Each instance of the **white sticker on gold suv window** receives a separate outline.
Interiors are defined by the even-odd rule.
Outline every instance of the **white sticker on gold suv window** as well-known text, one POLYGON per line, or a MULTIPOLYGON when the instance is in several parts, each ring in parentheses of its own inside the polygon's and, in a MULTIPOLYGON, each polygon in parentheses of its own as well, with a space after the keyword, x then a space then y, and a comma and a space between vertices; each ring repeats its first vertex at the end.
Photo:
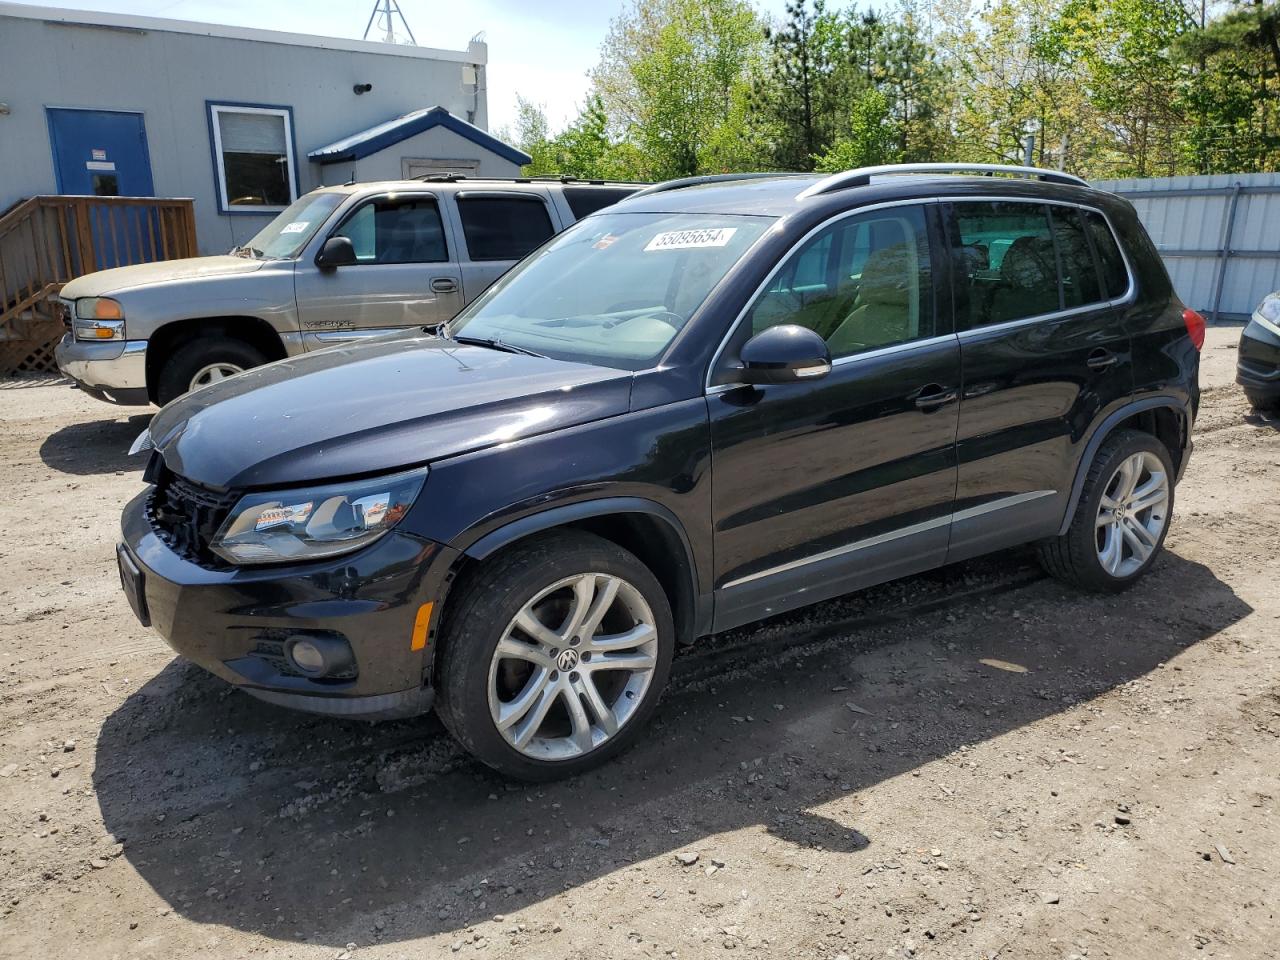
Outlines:
POLYGON ((726 246, 738 229, 734 227, 722 227, 684 230, 659 233, 644 248, 644 252, 679 249, 713 248, 726 246))

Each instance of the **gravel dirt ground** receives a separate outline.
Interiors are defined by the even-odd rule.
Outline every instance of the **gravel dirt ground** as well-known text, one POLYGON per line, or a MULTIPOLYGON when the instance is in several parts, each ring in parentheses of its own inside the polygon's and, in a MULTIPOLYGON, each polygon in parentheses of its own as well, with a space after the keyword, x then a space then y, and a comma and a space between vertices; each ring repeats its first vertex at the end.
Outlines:
POLYGON ((1209 330, 1195 455, 1180 488, 1166 553, 1146 580, 1122 597, 1084 596, 1042 575, 1027 551, 1013 551, 884 586, 710 640, 683 653, 651 734, 639 747, 595 774, 545 787, 506 782, 460 755, 434 719, 373 726, 308 717, 255 702, 180 660, 135 621, 118 587, 113 555, 120 505, 139 488, 141 462, 124 454, 148 416, 106 406, 55 382, 0 382, 0 856, 0 957, 579 958, 753 956, 799 958, 1262 958, 1280 956, 1280 576, 1280 423, 1252 414, 1232 381, 1238 327, 1209 330))

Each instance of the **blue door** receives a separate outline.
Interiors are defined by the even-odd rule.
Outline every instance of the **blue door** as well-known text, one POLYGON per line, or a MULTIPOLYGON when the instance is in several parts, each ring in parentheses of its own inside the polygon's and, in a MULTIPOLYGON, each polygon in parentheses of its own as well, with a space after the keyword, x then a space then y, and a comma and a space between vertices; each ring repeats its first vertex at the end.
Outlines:
POLYGON ((59 194, 148 197, 154 194, 143 116, 139 113, 55 108, 48 108, 47 113, 59 194))

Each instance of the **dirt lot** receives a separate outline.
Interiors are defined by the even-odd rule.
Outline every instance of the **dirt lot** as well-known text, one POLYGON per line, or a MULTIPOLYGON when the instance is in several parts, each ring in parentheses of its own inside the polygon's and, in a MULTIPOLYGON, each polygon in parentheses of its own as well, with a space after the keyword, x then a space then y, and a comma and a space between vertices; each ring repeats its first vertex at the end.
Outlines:
POLYGON ((374 727, 297 715, 256 702, 180 661, 134 620, 118 588, 113 555, 120 506, 140 486, 140 465, 123 453, 146 422, 55 384, 0 383, 0 957, 53 957, 700 957, 743 952, 770 958, 1280 957, 1280 575, 1280 425, 1252 416, 1232 382, 1236 329, 1213 329, 1205 351, 1205 394, 1193 463, 1181 487, 1167 553, 1144 583, 1119 599, 1082 596, 1044 577, 1024 551, 951 567, 717 638, 682 655, 650 738, 618 762, 573 782, 535 788, 506 782, 459 755, 433 718, 374 727))

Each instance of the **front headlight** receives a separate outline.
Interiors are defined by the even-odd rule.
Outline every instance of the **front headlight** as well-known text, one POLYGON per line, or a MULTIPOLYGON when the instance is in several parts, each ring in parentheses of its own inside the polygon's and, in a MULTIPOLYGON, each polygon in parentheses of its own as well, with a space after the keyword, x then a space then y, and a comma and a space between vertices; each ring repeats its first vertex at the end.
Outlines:
POLYGON ((209 548, 233 564, 254 564, 293 562, 330 557, 356 550, 378 539, 398 523, 414 502, 426 479, 426 468, 393 476, 283 492, 247 494, 238 502, 209 548))
POLYGON ((1254 314, 1254 318, 1263 326, 1280 337, 1280 296, 1273 294, 1265 298, 1259 305, 1254 314))
POLYGON ((75 316, 73 324, 76 339, 87 341, 124 339, 124 317, 123 310, 119 302, 113 299, 104 297, 88 297, 75 300, 75 316))

